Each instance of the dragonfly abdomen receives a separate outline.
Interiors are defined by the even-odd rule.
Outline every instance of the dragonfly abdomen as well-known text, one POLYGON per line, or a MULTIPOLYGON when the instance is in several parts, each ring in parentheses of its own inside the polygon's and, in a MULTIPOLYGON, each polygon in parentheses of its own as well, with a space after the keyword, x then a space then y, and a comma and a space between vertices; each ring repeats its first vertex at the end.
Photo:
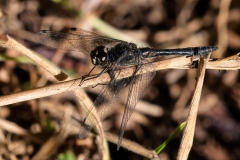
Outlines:
POLYGON ((187 48, 169 49, 163 49, 145 48, 140 48, 138 49, 142 52, 141 53, 142 58, 154 58, 160 56, 176 55, 189 56, 197 56, 204 55, 210 52, 212 52, 218 49, 218 47, 212 46, 204 46, 200 47, 191 47, 187 48))

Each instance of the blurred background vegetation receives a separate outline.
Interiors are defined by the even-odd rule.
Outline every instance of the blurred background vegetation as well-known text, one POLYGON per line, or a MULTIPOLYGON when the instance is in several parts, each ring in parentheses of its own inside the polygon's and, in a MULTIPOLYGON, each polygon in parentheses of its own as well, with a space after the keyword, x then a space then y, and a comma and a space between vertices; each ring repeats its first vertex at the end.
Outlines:
MULTIPOLYGON (((139 47, 148 46, 159 48, 175 48, 214 45, 220 49, 212 54, 212 58, 224 58, 238 53, 240 48, 240 4, 238 0, 138 0, 119 0, 113 1, 103 0, 0 0, 0 42, 4 42, 7 34, 25 46, 49 59, 63 69, 69 75, 73 77, 80 77, 87 74, 92 66, 89 57, 83 54, 76 52, 57 51, 37 43, 34 35, 42 29, 62 31, 68 28, 75 27, 95 32, 101 35, 136 43, 139 47)), ((207 70, 203 88, 193 145, 188 159, 216 159, 220 160, 231 159, 240 159, 240 77, 238 71, 229 71, 207 70)), ((156 76, 143 94, 143 98, 138 105, 127 126, 124 137, 135 141, 148 148, 153 149, 160 145, 172 132, 179 124, 185 121, 188 111, 188 107, 192 97, 195 85, 196 69, 188 70, 170 69, 168 70, 158 71, 156 76)), ((0 112, 0 159, 31 159, 38 151, 42 145, 23 136, 17 131, 13 132, 7 127, 20 127, 46 141, 59 130, 62 119, 57 116, 58 111, 64 111, 69 107, 78 113, 83 111, 72 93, 64 93, 62 94, 1 107, 0 112)), ((57 82, 51 75, 15 50, 0 48, 0 96, 48 85, 57 82)), ((77 138, 78 133, 76 129, 72 129, 48 159, 98 159, 99 155, 94 137, 81 140, 77 138)), ((124 106, 121 100, 103 123, 107 131, 118 134, 124 106)), ((171 141, 168 145, 159 155, 161 160, 175 159, 181 139, 181 134, 171 141)), ((116 150, 116 144, 109 143, 110 154, 112 159, 143 159, 143 157, 124 149, 116 150)), ((97 88, 86 88, 87 93, 94 100, 100 90, 97 88)))

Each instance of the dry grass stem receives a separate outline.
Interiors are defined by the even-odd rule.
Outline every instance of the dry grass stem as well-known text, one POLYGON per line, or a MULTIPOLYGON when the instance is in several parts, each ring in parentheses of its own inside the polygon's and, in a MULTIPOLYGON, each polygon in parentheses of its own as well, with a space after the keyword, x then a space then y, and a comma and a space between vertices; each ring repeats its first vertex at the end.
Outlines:
POLYGON ((84 92, 80 89, 78 89, 74 91, 78 99, 80 104, 86 111, 86 113, 90 113, 89 118, 91 118, 92 122, 92 123, 94 127, 93 129, 97 129, 96 130, 99 135, 98 141, 97 141, 99 145, 99 153, 101 153, 101 159, 108 159, 108 150, 106 144, 105 146, 104 132, 101 121, 95 108, 96 107, 92 107, 93 105, 92 101, 89 99, 85 92, 84 92), (89 112, 90 111, 92 112, 89 112))
POLYGON ((184 130, 182 140, 180 146, 180 147, 177 158, 179 160, 185 160, 187 159, 192 146, 195 127, 197 115, 198 108, 200 100, 202 89, 205 73, 206 68, 206 64, 209 59, 211 53, 210 53, 205 61, 202 57, 200 59, 198 71, 197 82, 193 97, 191 102, 190 109, 187 119, 186 124, 186 126, 184 130))
MULTIPOLYGON (((79 86, 81 79, 81 78, 76 79, 51 85, 44 87, 39 88, 12 94, 11 95, 1 96, 0 98, 0 102, 1 100, 0 106, 3 106, 20 102, 44 97, 53 95, 78 89, 79 87, 83 88, 86 87, 93 86, 99 83, 106 83, 110 81, 110 76, 106 73, 101 76, 97 78, 91 79, 86 81, 80 86, 79 86)), ((172 68, 181 69, 187 69, 191 68, 192 58, 190 57, 175 57, 177 58, 173 58, 153 63, 154 67, 155 65, 155 69, 153 68, 149 68, 149 71, 168 69, 172 68)), ((240 61, 237 53, 236 55, 232 56, 229 58, 221 59, 208 62, 208 63, 206 67, 207 69, 228 70, 236 70, 240 69, 240 61)), ((131 76, 133 72, 134 68, 135 67, 129 67, 116 78, 120 79, 131 76)))
MULTIPOLYGON (((151 159, 155 158, 157 155, 152 151, 132 141, 128 140, 124 138, 123 139, 123 140, 121 144, 121 147, 123 147, 135 153, 139 153, 138 154, 151 159)), ((115 144, 119 143, 118 142, 118 137, 117 135, 106 132, 105 133, 106 139, 111 142, 115 144)))
POLYGON ((212 60, 210 59, 208 63, 207 62, 206 67, 207 69, 224 70, 239 70, 240 68, 240 63, 239 59, 240 61, 239 55, 240 57, 240 53, 237 53, 237 54, 225 58, 212 60))

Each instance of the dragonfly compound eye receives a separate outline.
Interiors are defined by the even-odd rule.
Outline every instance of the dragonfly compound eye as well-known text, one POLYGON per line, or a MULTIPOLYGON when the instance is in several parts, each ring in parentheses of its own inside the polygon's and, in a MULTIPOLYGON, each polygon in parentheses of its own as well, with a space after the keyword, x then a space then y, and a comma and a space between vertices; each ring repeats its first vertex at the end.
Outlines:
POLYGON ((106 51, 106 48, 103 46, 99 46, 97 47, 92 51, 90 55, 91 55, 91 59, 93 64, 95 65, 104 66, 105 63, 107 63, 108 55, 106 51))

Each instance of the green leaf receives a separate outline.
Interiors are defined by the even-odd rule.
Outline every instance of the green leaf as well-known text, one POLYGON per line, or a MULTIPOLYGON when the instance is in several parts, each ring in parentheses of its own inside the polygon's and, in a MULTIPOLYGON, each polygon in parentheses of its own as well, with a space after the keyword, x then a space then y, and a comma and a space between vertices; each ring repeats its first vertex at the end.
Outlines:
POLYGON ((176 137, 177 134, 182 131, 186 124, 186 122, 184 122, 180 124, 173 132, 167 139, 167 140, 164 141, 160 146, 155 149, 156 154, 159 154, 167 145, 174 137, 176 137))
POLYGON ((8 56, 4 54, 1 53, 0 56, 0 61, 13 61, 21 63, 34 64, 34 62, 30 59, 26 57, 22 56, 19 56, 15 57, 17 56, 11 57, 13 56, 8 56))
POLYGON ((76 158, 72 151, 69 150, 64 153, 62 153, 58 154, 58 159, 61 160, 76 160, 76 158))
POLYGON ((158 155, 167 145, 178 133, 182 131, 182 130, 185 126, 186 122, 184 122, 180 124, 173 132, 168 138, 165 142, 155 149, 155 151, 158 155))

